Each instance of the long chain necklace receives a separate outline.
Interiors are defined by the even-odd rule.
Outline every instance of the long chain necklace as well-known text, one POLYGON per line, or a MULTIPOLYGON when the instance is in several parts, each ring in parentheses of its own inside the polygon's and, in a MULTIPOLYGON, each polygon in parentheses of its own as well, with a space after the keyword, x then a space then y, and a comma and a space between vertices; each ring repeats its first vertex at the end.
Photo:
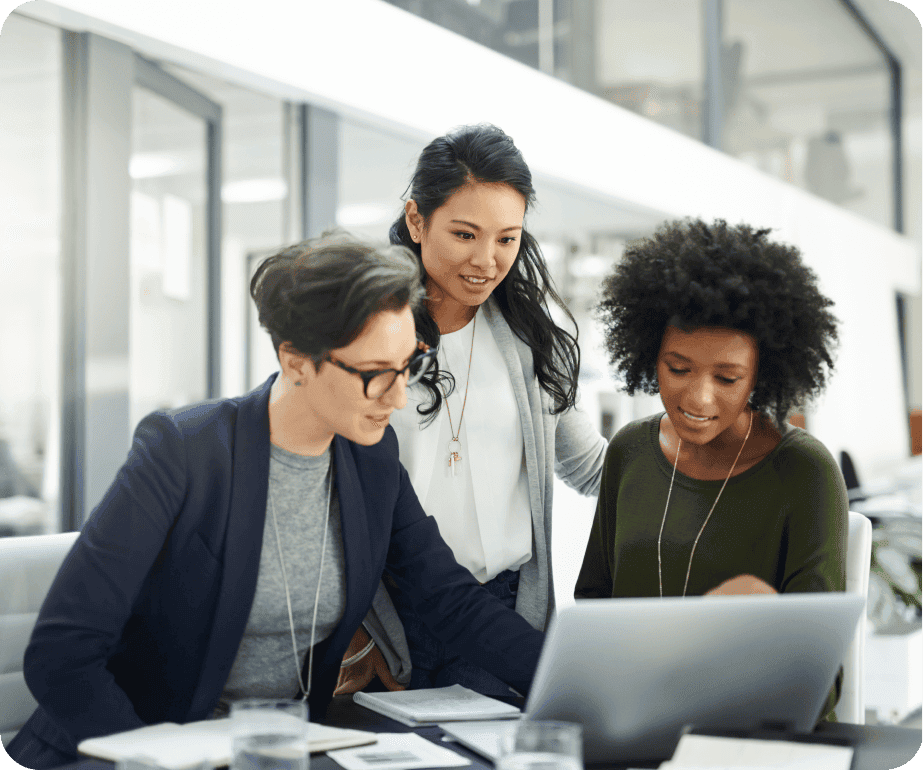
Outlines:
MULTIPOLYGON (((750 414, 749 426, 746 436, 727 476, 707 516, 694 541, 689 560, 682 597, 685 597, 687 589, 693 557, 700 538, 720 498, 722 493, 736 466, 745 445, 750 435, 753 422, 753 409, 750 414)), ((659 587, 659 595, 663 597, 661 547, 661 540, 667 513, 682 442, 678 433, 678 445, 665 508, 657 543, 659 587)))
POLYGON ((322 519, 323 535, 317 586, 312 619, 309 653, 309 663, 306 689, 302 679, 302 671, 299 661, 290 595, 285 565, 283 556, 277 519, 271 486, 269 490, 270 503, 273 519, 277 550, 283 577, 292 643, 294 660, 298 678, 299 687, 303 701, 307 700, 310 691, 313 662, 313 657, 316 622, 323 570, 328 528, 327 521, 329 515, 333 481, 333 451, 331 448, 331 461, 328 472, 327 499, 325 514, 322 519))
POLYGON ((448 444, 449 456, 449 465, 451 470, 452 476, 456 476, 456 464, 461 463, 461 444, 459 440, 467 397, 473 351, 475 331, 475 324, 477 320, 477 309, 476 314, 473 318, 472 326, 473 324, 472 338, 466 383, 465 393, 457 431, 452 427, 452 420, 448 397, 445 398, 447 413, 450 423, 450 430, 452 438, 448 444))

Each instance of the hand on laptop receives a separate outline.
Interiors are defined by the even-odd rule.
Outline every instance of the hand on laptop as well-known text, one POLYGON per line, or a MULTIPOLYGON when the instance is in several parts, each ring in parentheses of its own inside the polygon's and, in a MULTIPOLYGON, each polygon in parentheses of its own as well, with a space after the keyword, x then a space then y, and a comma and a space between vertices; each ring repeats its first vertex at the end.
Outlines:
POLYGON ((763 580, 755 576, 747 574, 743 574, 729 579, 707 592, 705 595, 731 595, 754 594, 774 594, 778 592, 775 589, 763 580))
MULTIPOLYGON (((392 675, 383 655, 377 646, 373 645, 370 651, 354 662, 341 669, 334 695, 351 694, 362 690, 377 676, 385 687, 389 690, 402 690, 406 688, 397 682, 392 675)), ((350 658, 362 652, 372 639, 367 632, 361 625, 352 639, 344 657, 345 662, 350 658)))

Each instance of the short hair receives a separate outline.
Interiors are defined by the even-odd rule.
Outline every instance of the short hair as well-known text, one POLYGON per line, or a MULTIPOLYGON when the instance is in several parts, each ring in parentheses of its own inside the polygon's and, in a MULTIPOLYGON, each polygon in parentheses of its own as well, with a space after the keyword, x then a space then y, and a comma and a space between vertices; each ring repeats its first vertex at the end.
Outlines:
POLYGON ((317 369, 329 351, 349 345, 359 335, 372 315, 385 310, 396 311, 408 306, 415 312, 423 300, 424 291, 417 259, 404 247, 364 242, 342 231, 336 231, 288 247, 264 260, 258 267, 251 281, 250 292, 258 310, 260 324, 269 332, 278 356, 280 346, 287 341, 299 353, 312 359, 317 369))
POLYGON ((799 250, 793 246, 768 240, 769 229, 757 229, 745 224, 730 226, 721 218, 709 225, 697 218, 664 223, 652 236, 629 243, 624 255, 604 282, 597 314, 603 325, 607 352, 628 393, 657 394, 657 359, 666 325, 679 325, 683 328, 724 327, 746 332, 757 341, 759 355, 756 382, 750 401, 752 408, 769 414, 781 429, 791 411, 817 395, 825 388, 837 340, 837 320, 828 309, 835 303, 818 291, 816 274, 802 262, 799 250))

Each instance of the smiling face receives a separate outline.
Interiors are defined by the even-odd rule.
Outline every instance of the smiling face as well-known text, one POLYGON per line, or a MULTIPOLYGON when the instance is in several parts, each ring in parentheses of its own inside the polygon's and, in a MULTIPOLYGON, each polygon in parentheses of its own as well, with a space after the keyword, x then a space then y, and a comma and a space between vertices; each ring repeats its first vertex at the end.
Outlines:
MULTIPOLYGON (((327 437, 328 443, 335 433, 361 445, 372 445, 381 440, 393 409, 403 408, 407 401, 405 392, 408 376, 406 372, 397 378, 391 388, 377 399, 365 397, 362 378, 325 360, 316 372, 310 359, 302 359, 297 375, 302 383, 294 395, 301 401, 306 425, 313 434, 327 437)), ((332 358, 360 371, 372 371, 390 368, 401 370, 417 349, 414 320, 411 309, 406 307, 399 311, 381 311, 372 316, 358 337, 349 345, 329 352, 332 358)))
POLYGON ((717 327, 703 327, 687 332, 673 326, 666 326, 657 362, 659 392, 669 420, 677 435, 685 442, 702 445, 726 438, 740 443, 748 427, 750 417, 746 409, 749 397, 755 385, 758 360, 757 341, 749 334, 736 330, 717 327))
POLYGON ((526 207, 525 198, 510 185, 474 182, 459 189, 424 222, 413 200, 408 201, 405 208, 408 227, 412 238, 421 244, 421 256, 427 275, 428 308, 444 332, 444 321, 451 320, 467 322, 509 272, 519 251, 526 207))

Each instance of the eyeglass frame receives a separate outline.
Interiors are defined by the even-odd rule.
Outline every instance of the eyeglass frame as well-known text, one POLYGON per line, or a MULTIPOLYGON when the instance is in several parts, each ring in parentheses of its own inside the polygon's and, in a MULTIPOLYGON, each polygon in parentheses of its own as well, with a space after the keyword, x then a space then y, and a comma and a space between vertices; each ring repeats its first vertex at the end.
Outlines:
POLYGON ((349 373, 359 376, 363 383, 363 389, 364 397, 370 400, 376 400, 384 396, 392 388, 399 377, 406 372, 416 362, 426 357, 431 361, 421 372, 420 376, 411 383, 409 374, 409 385, 418 382, 432 367, 438 348, 430 348, 424 341, 418 340, 417 350, 413 353, 406 366, 399 370, 392 368, 365 371, 354 368, 336 359, 328 353, 322 360, 329 362, 349 373), (368 385, 376 377, 390 372, 396 376, 389 386, 380 394, 374 397, 368 396, 368 385))

